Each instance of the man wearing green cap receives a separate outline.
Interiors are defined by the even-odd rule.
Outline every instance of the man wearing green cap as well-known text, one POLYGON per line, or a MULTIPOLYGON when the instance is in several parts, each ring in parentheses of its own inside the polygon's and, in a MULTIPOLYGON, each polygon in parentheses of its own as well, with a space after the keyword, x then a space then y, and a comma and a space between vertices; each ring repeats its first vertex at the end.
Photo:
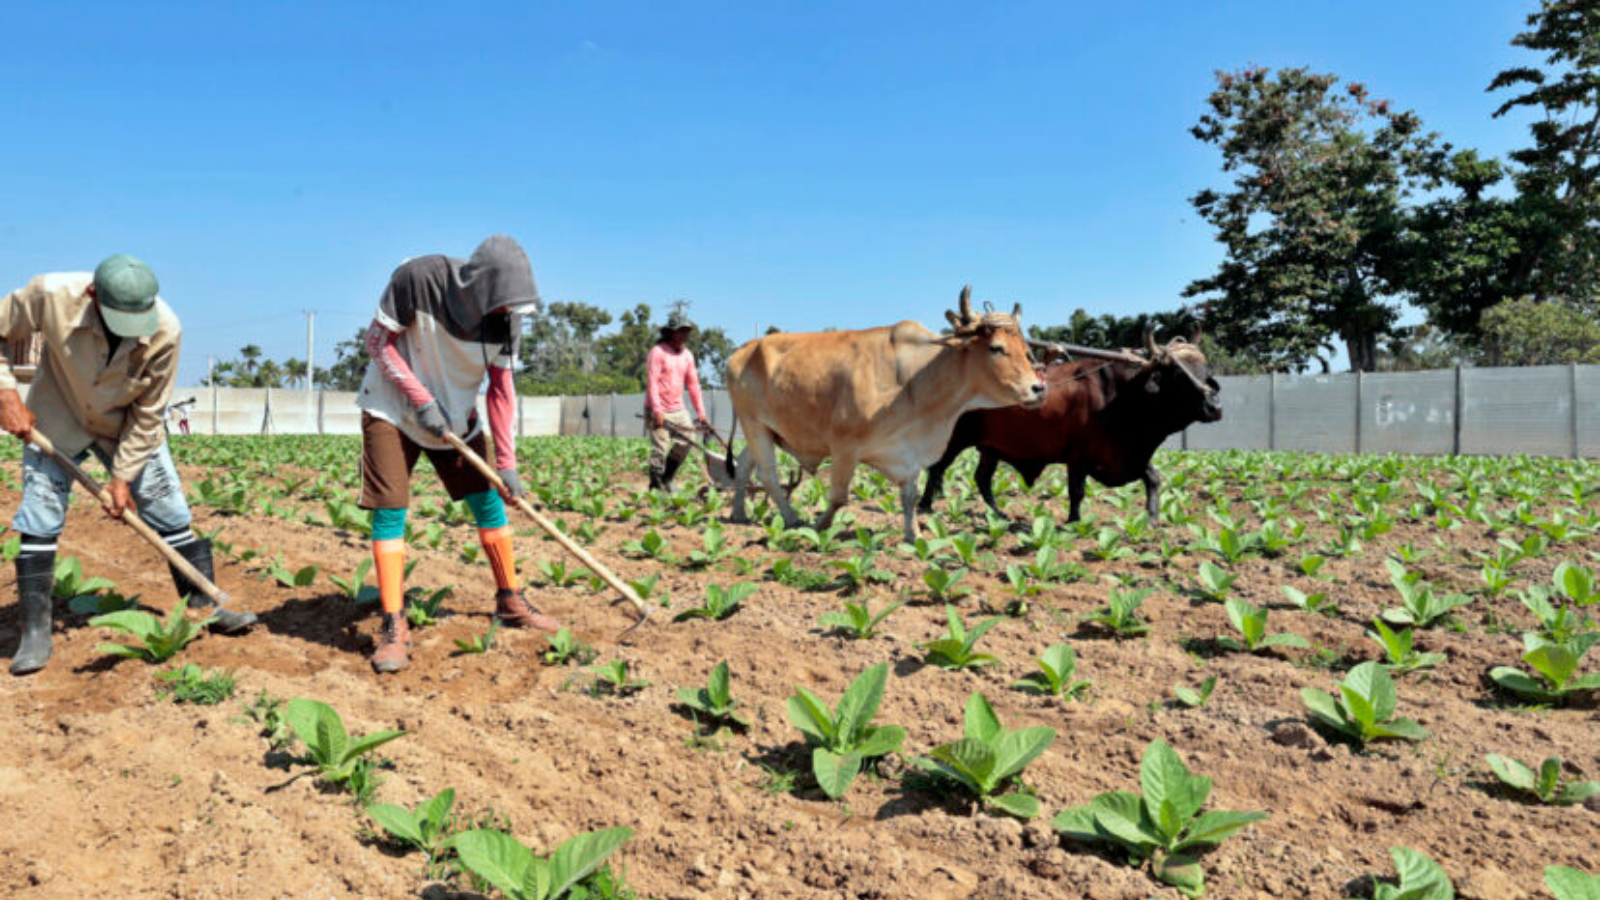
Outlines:
MULTIPOLYGON (((43 352, 25 406, 8 358, 0 343, 0 428, 25 440, 35 429, 52 441, 59 452, 81 462, 92 453, 110 470, 108 514, 116 518, 131 508, 206 577, 213 577, 210 542, 194 536, 181 482, 165 444, 163 418, 177 372, 181 325, 159 295, 156 277, 145 263, 124 254, 105 259, 93 273, 42 274, 0 300, 0 337, 12 341, 40 335, 43 352)), ((11 524, 20 539, 21 553, 16 557, 20 640, 9 669, 15 676, 43 669, 51 650, 52 587, 57 539, 64 526, 71 475, 30 444, 23 455, 23 500, 11 524)), ((212 612, 216 631, 241 631, 255 622, 255 615, 219 608, 175 569, 173 575, 179 594, 190 596, 190 607, 212 612)))
POLYGON ((668 423, 685 430, 710 427, 705 413, 695 357, 686 345, 695 326, 682 311, 675 311, 659 330, 660 338, 646 357, 646 414, 652 448, 649 460, 649 479, 651 489, 670 491, 672 480, 689 452, 689 445, 676 436, 668 423), (686 387, 697 417, 692 421, 682 400, 686 387))

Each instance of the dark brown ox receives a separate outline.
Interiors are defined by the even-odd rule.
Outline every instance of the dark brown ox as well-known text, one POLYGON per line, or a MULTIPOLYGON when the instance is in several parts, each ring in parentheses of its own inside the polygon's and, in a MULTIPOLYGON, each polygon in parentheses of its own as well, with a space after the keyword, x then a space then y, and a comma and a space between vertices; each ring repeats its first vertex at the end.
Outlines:
POLYGON ((941 336, 914 322, 858 331, 771 334, 743 345, 729 358, 728 387, 738 424, 745 428, 749 445, 740 460, 732 506, 733 522, 746 521, 744 494, 753 469, 758 471, 790 528, 800 521, 778 479, 775 448, 788 450, 807 471, 815 472, 823 460, 832 458, 830 502, 817 527, 825 528, 848 498, 852 474, 859 464, 871 465, 901 487, 906 541, 916 539, 915 503, 918 476, 946 447, 958 416, 968 410, 1023 404, 1038 406, 1047 389, 1033 367, 1020 324, 1020 305, 1009 315, 995 312, 973 313, 969 287, 961 292, 958 312, 947 313, 953 333, 941 336))
POLYGON ((1195 422, 1214 422, 1222 418, 1218 383, 1210 375, 1205 358, 1196 346, 1179 337, 1162 347, 1146 332, 1146 355, 1142 361, 1079 360, 1047 367, 1044 378, 1049 387, 1045 403, 1034 409, 1015 407, 968 412, 959 419, 943 457, 931 467, 919 508, 931 512, 933 499, 941 493, 944 472, 964 449, 977 446, 981 457, 974 477, 985 502, 1003 516, 993 494, 992 481, 999 461, 1010 464, 1030 487, 1051 463, 1069 466, 1070 521, 1078 520, 1087 477, 1114 488, 1141 478, 1146 488, 1146 507, 1153 520, 1159 515, 1158 494, 1161 479, 1150 459, 1168 436, 1195 422))

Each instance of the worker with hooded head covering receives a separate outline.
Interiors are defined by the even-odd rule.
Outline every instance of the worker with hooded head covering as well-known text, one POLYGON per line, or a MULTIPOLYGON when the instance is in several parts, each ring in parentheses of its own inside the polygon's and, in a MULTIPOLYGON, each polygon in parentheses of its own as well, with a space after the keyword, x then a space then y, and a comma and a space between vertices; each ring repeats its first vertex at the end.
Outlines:
POLYGON ((371 536, 382 604, 382 631, 371 661, 376 672, 395 672, 407 666, 410 640, 403 609, 404 535, 411 472, 420 454, 427 454, 450 498, 467 502, 478 525, 480 540, 496 580, 495 619, 506 626, 555 631, 560 623, 534 609, 519 586, 504 501, 488 480, 444 439, 448 433, 458 434, 480 456, 486 456, 484 431, 475 410, 480 388, 488 379, 486 404, 496 466, 510 496, 522 495, 513 436, 515 341, 522 316, 537 310, 539 299, 528 257, 514 239, 494 235, 480 244, 467 261, 436 254, 408 260, 394 271, 364 342, 370 360, 359 395, 363 438, 361 507, 373 511, 371 536))

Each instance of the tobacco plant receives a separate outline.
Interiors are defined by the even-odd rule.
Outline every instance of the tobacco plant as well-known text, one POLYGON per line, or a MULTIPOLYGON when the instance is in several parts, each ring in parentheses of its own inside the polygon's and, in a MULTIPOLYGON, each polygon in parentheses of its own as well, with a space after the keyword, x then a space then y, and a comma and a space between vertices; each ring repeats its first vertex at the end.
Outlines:
POLYGON ((284 713, 285 720, 307 751, 306 761, 315 767, 319 777, 324 783, 349 790, 359 798, 364 792, 357 782, 365 777, 362 770, 370 764, 369 755, 379 747, 406 734, 404 730, 382 730, 363 737, 352 736, 348 733, 340 715, 324 702, 295 697, 289 701, 284 713))
POLYGON ((1555 568, 1552 579, 1555 589, 1581 608, 1600 603, 1600 586, 1597 586, 1595 576, 1590 570, 1570 562, 1563 562, 1555 568))
POLYGON ((98 594, 115 588, 116 584, 112 580, 100 577, 84 577, 80 560, 76 556, 66 555, 57 558, 54 565, 54 580, 52 584, 52 596, 53 600, 73 602, 81 597, 98 594))
POLYGON ((1432 586, 1413 573, 1409 573, 1401 563, 1392 559, 1386 559, 1385 564, 1389 571, 1392 584, 1401 595, 1403 603, 1401 607, 1390 608, 1383 611, 1382 616, 1388 623, 1400 625, 1413 625, 1425 628, 1432 627, 1454 610, 1474 602, 1465 594, 1455 593, 1441 596, 1435 593, 1432 586))
POLYGON ((1490 753, 1484 759, 1498 779, 1508 787, 1518 792, 1532 795, 1543 803, 1551 805, 1573 805, 1600 793, 1600 783, 1590 781, 1561 783, 1562 760, 1557 756, 1546 758, 1541 764, 1537 772, 1516 759, 1490 753))
POLYGON ((1001 621, 1001 617, 993 617, 980 623, 969 630, 953 605, 946 604, 947 632, 945 637, 917 645, 927 653, 929 661, 947 670, 955 670, 995 664, 999 660, 992 654, 975 652, 976 643, 991 629, 1001 621))
POLYGON ((1066 644, 1056 644, 1046 649, 1037 661, 1039 672, 1032 673, 1013 683, 1012 687, 1026 692, 1051 696, 1064 697, 1069 700, 1080 699, 1092 685, 1092 681, 1085 679, 1074 679, 1077 661, 1074 649, 1066 644))
POLYGON ((1374 887, 1373 900, 1455 900, 1454 887, 1441 867, 1426 855, 1408 848, 1395 846, 1390 849, 1390 854, 1395 864, 1397 875, 1396 883, 1377 882, 1374 887))
POLYGON ((430 799, 419 803, 414 811, 394 804, 374 804, 366 807, 366 814, 387 833, 390 841, 403 847, 423 853, 426 863, 430 867, 451 853, 450 813, 455 799, 455 789, 447 789, 430 799))
POLYGON ((1552 641, 1538 634, 1524 634, 1525 652, 1521 658, 1539 677, 1535 678, 1513 667, 1503 666, 1492 669, 1488 676, 1494 683, 1512 693, 1541 702, 1560 702, 1586 692, 1600 690, 1600 672, 1577 675, 1582 658, 1600 639, 1600 632, 1587 632, 1570 638, 1563 642, 1552 641))
POLYGON ((1288 647, 1305 648, 1309 646, 1305 638, 1293 633, 1266 634, 1266 625, 1268 614, 1267 610, 1257 608, 1243 600, 1235 598, 1226 601, 1226 611, 1230 621, 1243 638, 1242 642, 1226 635, 1218 639, 1219 644, 1229 649, 1253 653, 1277 647, 1288 647))
POLYGON ((682 688, 677 691, 677 699, 692 710, 713 720, 726 720, 742 728, 749 728, 749 722, 737 709, 742 704, 731 698, 729 666, 727 661, 721 661, 711 671, 707 686, 703 688, 682 688))
POLYGON ((591 645, 576 638, 568 627, 562 627, 553 635, 547 636, 546 640, 550 649, 541 654, 544 665, 561 666, 573 663, 585 665, 592 661, 598 653, 591 645))
POLYGON ((617 696, 625 696, 641 690, 649 685, 649 681, 631 678, 629 663, 621 658, 606 663, 590 666, 589 671, 595 675, 595 680, 591 686, 591 690, 596 696, 606 694, 617 696))
POLYGON ((880 663, 865 670, 847 687, 836 708, 832 709, 819 697, 798 684, 786 707, 791 724, 801 732, 812 749, 813 774, 819 786, 831 800, 844 795, 866 761, 897 751, 905 738, 905 729, 895 725, 875 726, 871 724, 881 702, 887 679, 888 663, 880 663))
POLYGON ((871 611, 870 600, 857 603, 846 601, 842 612, 831 612, 823 614, 819 619, 819 625, 825 629, 839 632, 858 640, 869 639, 876 636, 879 625, 891 614, 906 604, 904 600, 899 600, 888 604, 876 612, 871 611))
POLYGON ((1216 846, 1243 827, 1266 818, 1268 813, 1215 810, 1202 812, 1212 785, 1211 779, 1191 773, 1175 750, 1159 739, 1148 744, 1141 763, 1140 782, 1141 793, 1111 792, 1098 795, 1087 805, 1063 810, 1052 819, 1051 826, 1072 841, 1110 844, 1123 850, 1135 866, 1149 862, 1153 876, 1193 898, 1204 894, 1204 874, 1195 852, 1216 846))
POLYGON ((1174 696, 1181 705, 1191 709, 1201 708, 1207 703, 1218 681, 1217 676, 1209 676, 1202 681, 1198 691, 1185 685, 1178 685, 1173 688, 1174 696))
POLYGON ((369 604, 380 600, 378 587, 365 584, 366 576, 374 564, 371 558, 362 559, 350 578, 343 578, 331 574, 327 576, 329 581, 339 588, 349 602, 360 604, 369 604))
POLYGON ((755 593, 757 589, 755 585, 747 582, 740 582, 726 587, 712 583, 706 586, 706 602, 702 606, 684 610, 676 615, 672 621, 682 621, 694 618, 703 618, 719 621, 727 618, 735 613, 743 601, 755 593))
POLYGON ((1238 575, 1229 573, 1210 561, 1202 561, 1196 577, 1201 597, 1214 602, 1222 602, 1226 601, 1234 583, 1237 581, 1238 575))
POLYGON ((950 571, 934 565, 923 573, 923 582, 928 587, 930 599, 937 601, 948 601, 970 593, 972 589, 958 586, 968 573, 968 569, 959 567, 950 571))
POLYGON ((919 768, 959 784, 975 794, 986 811, 1030 819, 1039 815, 1039 801, 1027 791, 1003 792, 1008 785, 1020 777, 1022 770, 1052 744, 1056 737, 1055 729, 1041 726, 1017 729, 1004 729, 987 698, 975 691, 969 698, 965 713, 965 736, 960 740, 938 746, 930 752, 930 758, 918 760, 919 768))
POLYGON ((1326 592, 1320 591, 1307 594, 1289 585, 1281 585, 1280 589, 1292 604, 1303 611, 1325 616, 1332 617, 1339 615, 1340 611, 1336 603, 1330 601, 1326 592))
POLYGON ((1352 739, 1362 749, 1371 741, 1382 739, 1422 740, 1429 734, 1411 719, 1393 717, 1398 703, 1393 679, 1386 670, 1375 661, 1366 661, 1352 668, 1339 687, 1340 695, 1337 700, 1327 692, 1314 688, 1302 688, 1301 695, 1315 722, 1334 732, 1352 739))
POLYGON ((559 900, 569 896, 575 886, 632 837, 633 830, 623 827, 613 827, 572 837, 557 847, 549 857, 541 857, 505 832, 489 829, 477 829, 456 834, 450 842, 464 868, 501 892, 509 900, 559 900))
POLYGON ((1138 617, 1138 609, 1153 590, 1149 588, 1135 589, 1112 587, 1109 592, 1107 606, 1095 612, 1084 616, 1084 622, 1101 626, 1111 631, 1119 638, 1123 638, 1141 635, 1149 630, 1149 625, 1138 617))
POLYGON ((1575 868, 1559 866, 1549 866, 1544 869, 1544 882, 1556 900, 1600 900, 1600 875, 1591 875, 1575 868))
POLYGON ((430 592, 420 587, 414 587, 407 590, 404 598, 403 611, 410 626, 419 629, 437 624, 441 616, 442 602, 453 594, 453 586, 446 586, 430 592))
POLYGON ((188 597, 179 600, 164 623, 152 614, 141 610, 124 610, 95 617, 88 622, 91 626, 108 628, 128 634, 140 642, 136 645, 108 643, 97 646, 96 652, 124 658, 141 659, 148 663, 158 663, 168 660, 201 635, 213 616, 195 622, 185 616, 188 597))
POLYGON ((548 583, 554 586, 564 588, 569 587, 590 574, 587 569, 580 567, 569 567, 564 560, 541 560, 536 564, 538 569, 548 583))
POLYGON ((1384 668, 1391 672, 1399 674, 1431 667, 1445 661, 1446 653, 1424 653, 1413 649, 1415 629, 1390 629, 1379 616, 1371 620, 1375 631, 1369 631, 1366 635, 1381 647, 1385 654, 1384 668))
POLYGON ((471 635, 463 639, 454 639, 454 645, 459 653, 464 654, 478 655, 487 653, 492 647, 500 625, 499 619, 492 619, 485 633, 471 635))

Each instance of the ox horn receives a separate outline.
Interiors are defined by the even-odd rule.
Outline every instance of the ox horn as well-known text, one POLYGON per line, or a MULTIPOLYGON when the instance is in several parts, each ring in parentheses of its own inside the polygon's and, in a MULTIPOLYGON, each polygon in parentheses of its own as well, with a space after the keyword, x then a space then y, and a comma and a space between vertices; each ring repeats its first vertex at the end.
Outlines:
POLYGON ((1196 320, 1189 341, 1190 344, 1199 345, 1203 332, 1203 325, 1201 321, 1196 320))
POLYGON ((1020 303, 1015 303, 1012 315, 1013 318, 1020 322, 1022 308, 1020 303))
POLYGON ((970 285, 964 285, 959 298, 959 314, 963 323, 970 323, 973 319, 973 315, 971 307, 971 289, 970 285))
POLYGON ((1152 321, 1145 326, 1143 334, 1143 338, 1144 348, 1148 355, 1150 362, 1155 362, 1160 352, 1153 335, 1160 326, 1152 321))

